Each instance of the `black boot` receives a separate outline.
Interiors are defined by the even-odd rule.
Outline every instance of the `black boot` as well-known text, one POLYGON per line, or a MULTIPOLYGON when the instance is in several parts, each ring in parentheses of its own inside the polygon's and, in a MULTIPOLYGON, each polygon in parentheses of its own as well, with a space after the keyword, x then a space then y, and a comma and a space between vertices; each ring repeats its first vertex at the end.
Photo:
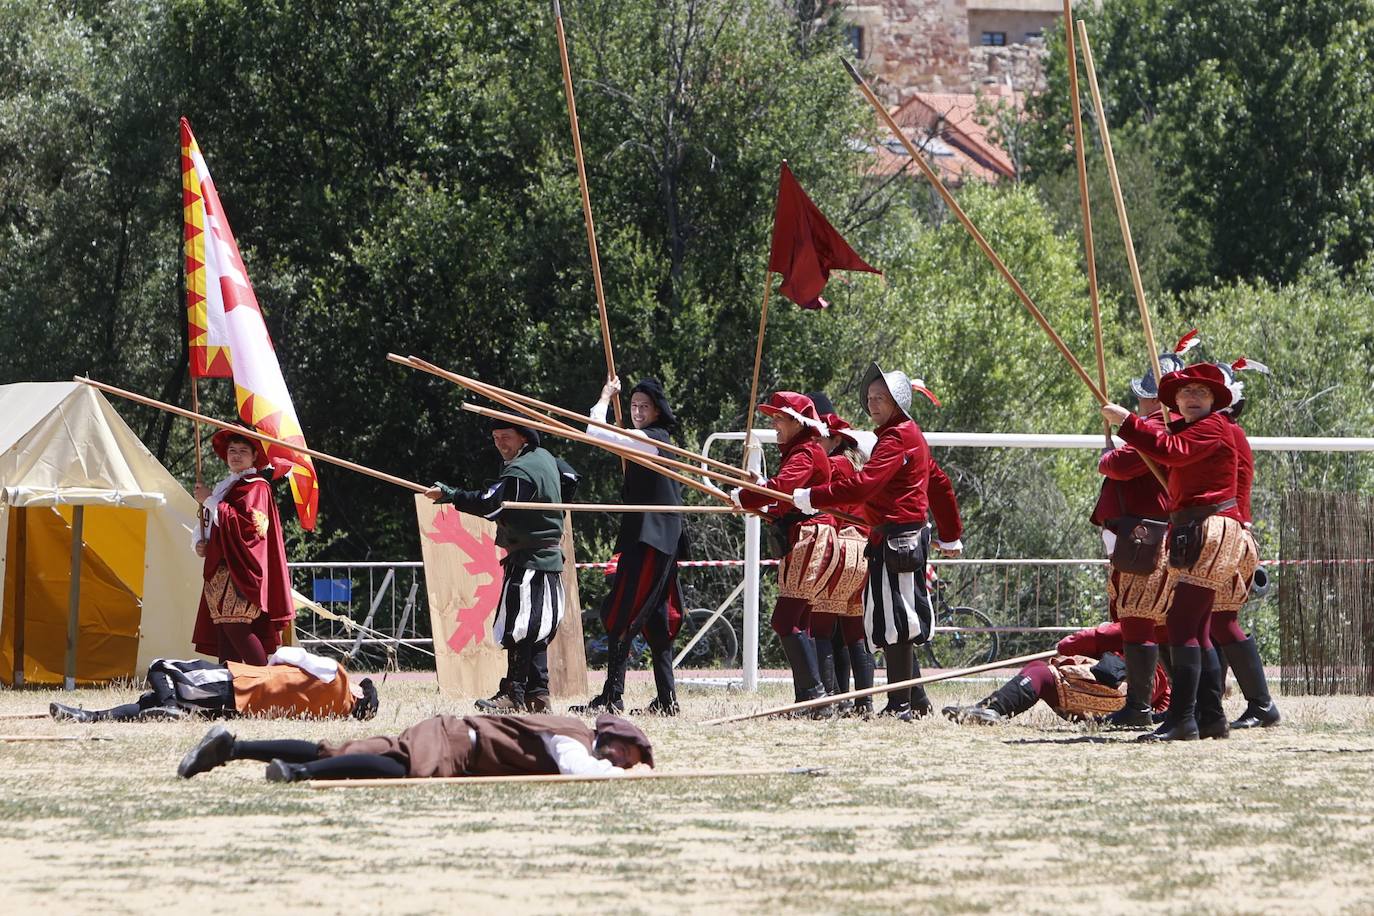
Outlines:
POLYGON ((85 724, 100 721, 99 711, 91 711, 84 708, 53 702, 49 704, 49 716, 56 721, 71 721, 85 724))
POLYGON ((848 648, 843 641, 843 635, 842 628, 837 625, 831 641, 831 653, 834 660, 836 692, 841 693, 849 692, 850 688, 852 666, 848 648))
POLYGON ((1032 708, 1038 700, 1038 696, 1028 677, 1017 675, 992 694, 972 706, 966 707, 950 706, 943 709, 943 715, 960 724, 995 724, 1009 719, 1032 708))
POLYGON ((196 746, 191 749, 183 758, 178 767, 177 774, 183 778, 190 778, 198 774, 223 765, 232 758, 235 740, 234 736, 223 724, 212 727, 196 746))
POLYGON ((620 713, 624 711, 623 697, 630 640, 611 637, 608 647, 606 680, 601 692, 585 704, 570 706, 569 713, 576 715, 593 715, 605 712, 620 713))
POLYGON ((1223 688, 1222 675, 1217 653, 1214 648, 1209 648, 1201 652, 1201 670, 1195 716, 1200 738, 1226 739, 1230 731, 1222 701, 1223 688))
MULTIPOLYGON (((815 640, 820 680, 826 695, 834 695, 840 692, 837 677, 837 660, 831 640, 823 638, 815 640)), ((845 701, 836 705, 835 710, 843 713, 851 709, 853 705, 852 701, 845 701)))
MULTIPOLYGON (((847 647, 847 653, 853 675, 854 689, 866 689, 873 686, 875 665, 873 656, 863 639, 847 647)), ((867 716, 873 713, 873 699, 870 695, 856 699, 853 708, 853 714, 867 716)))
POLYGON ((287 762, 279 759, 274 759, 267 765, 265 775, 268 782, 290 782, 301 781, 309 779, 308 771, 306 765, 287 762))
POLYGON ((652 665, 657 695, 646 707, 630 711, 632 715, 676 716, 680 711, 675 692, 675 679, 672 665, 673 659, 672 646, 652 650, 652 665))
POLYGON ((1159 652, 1157 645, 1125 644, 1123 653, 1127 672, 1127 690, 1125 706, 1121 710, 1106 717, 1105 722, 1109 727, 1126 729, 1139 728, 1149 728, 1153 727, 1152 706, 1156 669, 1159 652))
POLYGON ((1141 736, 1138 741, 1198 740, 1198 729, 1195 717, 1195 711, 1199 680, 1201 676, 1201 651, 1199 647, 1175 646, 1171 648, 1171 699, 1169 708, 1161 727, 1154 732, 1141 736))
POLYGON ((1238 719, 1229 726, 1234 729, 1266 728, 1279 724, 1281 716, 1269 692, 1262 661, 1253 637, 1224 646, 1222 650, 1235 674, 1237 682, 1247 701, 1246 709, 1238 719))
MULTIPOLYGON (((915 685, 910 688, 910 704, 913 717, 922 718, 933 714, 934 708, 923 685, 915 685)), ((911 678, 918 678, 922 676, 919 664, 915 659, 915 651, 913 646, 913 658, 911 670, 911 678)))
MULTIPOLYGON (((793 677, 795 702, 818 699, 827 695, 824 687, 820 681, 815 641, 807 634, 803 633, 780 637, 793 677)), ((823 717, 829 714, 830 707, 822 705, 805 711, 797 712, 800 716, 823 717)))
MULTIPOLYGON (((910 680, 913 676, 914 658, 914 647, 910 642, 892 644, 884 647, 887 680, 889 684, 910 680)), ((908 722, 917 716, 913 709, 911 688, 887 691, 887 704, 878 715, 895 717, 908 722)))

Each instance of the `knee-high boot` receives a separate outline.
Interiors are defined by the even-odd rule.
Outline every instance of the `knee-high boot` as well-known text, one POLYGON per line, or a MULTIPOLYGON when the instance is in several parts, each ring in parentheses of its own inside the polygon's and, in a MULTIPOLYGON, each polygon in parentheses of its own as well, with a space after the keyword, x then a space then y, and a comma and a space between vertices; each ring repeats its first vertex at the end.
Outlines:
POLYGON ((673 651, 671 645, 652 650, 652 665, 657 695, 644 709, 632 710, 632 714, 641 714, 667 716, 676 716, 680 710, 675 693, 675 681, 673 669, 673 651))
MULTIPOLYGON (((895 716, 906 721, 929 714, 933 710, 923 687, 918 686, 889 691, 887 704, 880 714, 895 716)), ((892 644, 884 648, 886 662, 888 684, 910 680, 918 675, 919 669, 915 661, 913 643, 892 644)))
POLYGON ((825 689, 820 680, 815 642, 807 633, 779 636, 791 670, 793 679, 795 700, 799 702, 825 696, 825 689))
POLYGON ((1262 661, 1253 637, 1223 646, 1222 650, 1236 676, 1237 682, 1247 702, 1246 709, 1238 719, 1230 724, 1232 729, 1247 729, 1259 727, 1270 727, 1278 724, 1281 718, 1278 710, 1270 695, 1262 661))
POLYGON ((1196 700, 1201 673, 1201 648, 1194 646, 1173 646, 1170 651, 1171 661, 1171 702, 1164 721, 1156 731, 1142 736, 1137 740, 1150 741, 1198 740, 1198 729, 1195 717, 1196 700))
POLYGON ((1200 738, 1223 739, 1229 737, 1229 727, 1222 701, 1223 686, 1221 669, 1216 649, 1210 647, 1201 651, 1201 667, 1195 716, 1200 738))
POLYGON ((1038 695, 1029 677, 1018 674, 992 694, 970 707, 949 706, 942 709, 943 715, 960 724, 996 724, 1031 709, 1039 699, 1038 695))
POLYGON ((601 692, 586 703, 569 707, 569 712, 575 715, 594 714, 604 712, 620 713, 624 711, 623 698, 629 647, 629 639, 611 637, 607 647, 607 669, 606 680, 601 692))
POLYGON ((844 693, 849 691, 851 676, 851 662, 848 647, 845 643, 841 626, 837 625, 831 640, 831 652, 834 660, 835 680, 835 693, 844 693))
MULTIPOLYGON (((873 656, 869 649, 865 640, 860 640, 846 647, 853 676, 854 689, 866 689, 873 686, 875 665, 873 656)), ((853 710, 855 714, 868 715, 873 712, 873 697, 871 695, 855 699, 853 710)))
POLYGON ((1112 728, 1149 728, 1153 726, 1152 704, 1155 675, 1159 651, 1159 646, 1127 643, 1124 647, 1124 657, 1127 673, 1127 690, 1125 706, 1121 710, 1106 717, 1106 723, 1112 728))

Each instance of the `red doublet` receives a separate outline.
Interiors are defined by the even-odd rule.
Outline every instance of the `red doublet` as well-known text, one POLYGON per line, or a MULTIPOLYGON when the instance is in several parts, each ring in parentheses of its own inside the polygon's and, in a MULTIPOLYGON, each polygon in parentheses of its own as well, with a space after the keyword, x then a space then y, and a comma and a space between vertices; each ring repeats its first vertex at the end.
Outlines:
MULTIPOLYGON (((858 472, 851 460, 843 454, 829 455, 829 460, 831 468, 831 481, 842 480, 856 476, 858 472)), ((838 511, 858 517, 864 517, 864 508, 862 503, 839 505, 834 507, 838 511)), ((869 525, 856 526, 866 538, 870 534, 869 525)), ((854 523, 843 523, 841 526, 854 523)))
MULTIPOLYGON (((819 440, 819 435, 814 428, 803 426, 801 432, 782 447, 782 462, 776 474, 765 482, 763 486, 789 495, 796 489, 813 488, 831 481, 831 462, 819 440)), ((775 518, 781 518, 797 511, 790 503, 779 504, 762 495, 749 490, 742 490, 739 495, 741 505, 747 509, 762 509, 775 518)), ((791 528, 791 539, 795 542, 798 528, 804 525, 834 525, 834 520, 828 515, 820 514, 806 517, 791 528)))
POLYGON ((872 527, 870 538, 875 544, 881 539, 877 526, 888 524, 924 524, 933 508, 941 540, 948 544, 961 538, 962 526, 949 478, 933 462, 922 432, 914 421, 900 416, 897 420, 876 429, 878 438, 870 458, 854 475, 811 489, 811 502, 816 508, 857 507, 872 527))
MULTIPOLYGON (((1144 455, 1169 468, 1168 482, 1169 508, 1171 512, 1186 508, 1214 505, 1237 497, 1237 454, 1229 419, 1215 412, 1193 423, 1180 419, 1169 424, 1167 429, 1129 416, 1121 423, 1120 436, 1144 455)), ((1239 507, 1233 506, 1219 514, 1241 521, 1242 517, 1239 507)))
POLYGON ((1251 493, 1254 476, 1254 458, 1248 438, 1240 424, 1227 413, 1225 418, 1229 426, 1235 448, 1237 461, 1237 500, 1242 522, 1248 523, 1252 522, 1251 493))
POLYGON ((1104 478, 1097 503, 1090 518, 1092 523, 1101 527, 1107 520, 1124 515, 1161 517, 1167 514, 1170 497, 1133 446, 1126 445, 1112 450, 1100 457, 1098 469, 1104 478))
MULTIPOLYGON (((240 479, 228 491, 218 505, 216 524, 212 527, 204 561, 203 576, 208 582, 222 563, 227 567, 234 588, 241 597, 261 608, 263 612, 250 625, 269 656, 280 644, 279 633, 295 615, 280 522, 270 484, 262 477, 254 475, 240 479)), ((211 657, 219 654, 219 638, 202 594, 193 635, 195 651, 211 657)))

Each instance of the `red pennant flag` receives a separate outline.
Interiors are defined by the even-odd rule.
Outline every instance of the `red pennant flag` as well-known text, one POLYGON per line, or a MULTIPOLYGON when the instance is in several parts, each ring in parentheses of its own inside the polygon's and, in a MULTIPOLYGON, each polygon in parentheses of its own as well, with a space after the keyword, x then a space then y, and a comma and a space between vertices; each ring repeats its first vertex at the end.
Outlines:
POLYGON ((882 274, 861 258, 835 229, 803 190, 784 161, 782 165, 775 212, 769 269, 784 276, 779 292, 804 309, 822 309, 830 304, 820 297, 832 270, 854 270, 882 274))

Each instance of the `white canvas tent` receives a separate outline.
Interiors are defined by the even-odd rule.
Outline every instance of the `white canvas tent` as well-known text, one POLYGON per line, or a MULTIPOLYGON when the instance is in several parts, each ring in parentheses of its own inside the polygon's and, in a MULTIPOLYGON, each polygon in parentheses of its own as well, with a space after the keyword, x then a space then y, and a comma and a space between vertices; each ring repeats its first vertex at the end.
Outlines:
POLYGON ((99 682, 141 674, 154 657, 188 657, 202 577, 190 542, 197 515, 197 502, 153 456, 100 393, 76 382, 0 385, 0 645, 0 682, 17 683, 99 682), (78 635, 73 659, 68 646, 69 625, 74 618, 78 635), (80 551, 73 551, 73 532, 79 532, 80 551))

